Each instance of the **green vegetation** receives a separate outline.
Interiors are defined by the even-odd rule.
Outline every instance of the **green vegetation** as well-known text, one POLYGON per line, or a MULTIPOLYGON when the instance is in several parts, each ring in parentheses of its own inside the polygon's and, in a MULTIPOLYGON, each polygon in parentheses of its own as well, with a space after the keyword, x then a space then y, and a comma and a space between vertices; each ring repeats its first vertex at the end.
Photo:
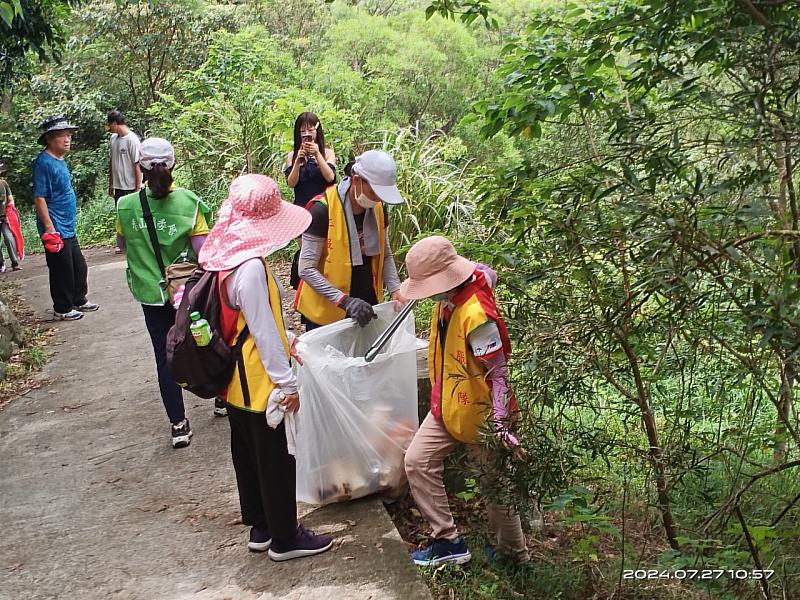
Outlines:
MULTIPOLYGON (((800 135, 800 7, 783 0, 682 0, 510 1, 491 6, 483 0, 320 2, 250 0, 236 4, 163 0, 152 3, 86 3, 57 18, 65 42, 58 65, 26 52, 15 59, 0 114, 0 153, 9 165, 11 184, 24 210, 38 122, 48 113, 63 112, 82 127, 69 158, 83 205, 79 230, 83 243, 106 242, 113 237, 111 200, 106 198, 104 112, 120 107, 136 131, 171 138, 179 154, 177 178, 216 206, 231 178, 244 171, 262 171, 280 180, 294 119, 303 109, 319 113, 342 167, 351 155, 367 147, 388 148, 398 159, 402 189, 409 201, 391 214, 399 256, 417 238, 437 231, 450 235, 464 253, 500 271, 500 296, 515 346, 514 381, 524 409, 519 426, 529 458, 520 462, 498 451, 503 476, 492 489, 462 492, 460 516, 475 514, 484 495, 513 502, 527 520, 536 501, 544 510, 549 529, 530 540, 535 563, 525 570, 479 558, 465 568, 437 568, 427 574, 434 593, 444 598, 790 598, 800 596, 798 526, 800 429, 794 399, 800 365, 800 214, 795 173, 800 135), (691 569, 724 569, 719 579, 676 581, 665 576, 691 569), (656 580, 623 577, 626 570, 654 569, 656 580), (775 571, 768 581, 749 576, 755 569, 775 571)), ((477 556, 487 535, 483 524, 471 520, 469 538, 477 556)))
POLYGON ((16 285, 6 281, 0 284, 0 300, 12 310, 22 326, 23 336, 23 342, 20 347, 9 359, 4 365, 5 375, 0 384, 0 410, 9 401, 39 384, 33 380, 33 376, 47 363, 47 353, 46 349, 48 338, 52 335, 52 331, 43 330, 36 324, 31 312, 20 299, 16 292, 16 285))

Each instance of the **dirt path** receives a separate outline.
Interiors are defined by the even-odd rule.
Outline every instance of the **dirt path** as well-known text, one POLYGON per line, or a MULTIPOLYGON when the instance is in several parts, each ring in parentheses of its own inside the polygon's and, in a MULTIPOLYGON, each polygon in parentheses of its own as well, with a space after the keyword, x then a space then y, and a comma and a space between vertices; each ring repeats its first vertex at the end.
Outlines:
MULTIPOLYGON (((101 309, 74 323, 57 323, 51 359, 41 376, 51 382, 11 402, 0 414, 0 597, 4 600, 59 598, 80 600, 116 598, 141 600, 191 598, 200 600, 289 598, 350 600, 431 598, 380 502, 371 499, 318 509, 300 505, 303 523, 337 537, 336 550, 317 557, 279 564, 246 550, 246 527, 240 523, 234 475, 229 455, 229 433, 226 419, 213 417, 210 402, 187 395, 187 412, 195 432, 191 446, 177 451, 170 448, 167 419, 159 398, 152 352, 139 305, 132 299, 125 284, 124 261, 103 248, 86 252, 90 267, 90 299, 101 304, 101 309)), ((48 319, 51 310, 43 255, 28 257, 22 272, 10 274, 42 320, 48 319)))

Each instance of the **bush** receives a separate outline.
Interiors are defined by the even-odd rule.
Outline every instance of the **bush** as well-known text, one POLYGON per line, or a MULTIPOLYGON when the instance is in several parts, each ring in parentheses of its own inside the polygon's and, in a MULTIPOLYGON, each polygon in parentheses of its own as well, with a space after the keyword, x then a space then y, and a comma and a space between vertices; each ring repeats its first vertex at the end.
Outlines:
MULTIPOLYGON (((112 245, 115 240, 115 223, 116 213, 113 200, 103 194, 96 193, 91 200, 79 206, 77 218, 77 237, 82 247, 101 245, 112 245)), ((43 249, 37 228, 35 210, 31 208, 23 208, 20 212, 21 226, 25 243, 26 254, 41 253, 43 249)))

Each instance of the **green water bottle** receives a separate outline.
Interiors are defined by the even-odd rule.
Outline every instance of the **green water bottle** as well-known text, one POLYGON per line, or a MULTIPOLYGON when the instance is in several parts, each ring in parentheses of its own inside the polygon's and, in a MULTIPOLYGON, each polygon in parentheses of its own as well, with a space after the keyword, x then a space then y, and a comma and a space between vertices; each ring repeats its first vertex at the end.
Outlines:
POLYGON ((205 346, 209 345, 212 337, 212 333, 208 321, 203 318, 199 312, 195 311, 190 314, 192 321, 190 328, 191 333, 197 346, 205 346))

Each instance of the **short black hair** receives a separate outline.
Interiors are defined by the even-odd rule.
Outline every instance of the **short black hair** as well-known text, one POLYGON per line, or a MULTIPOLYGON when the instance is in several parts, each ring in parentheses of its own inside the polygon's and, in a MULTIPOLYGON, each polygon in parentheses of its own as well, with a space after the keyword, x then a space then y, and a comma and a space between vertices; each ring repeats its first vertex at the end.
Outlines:
POLYGON ((123 125, 125 124, 125 118, 122 112, 118 110, 113 110, 108 113, 107 118, 107 123, 111 124, 112 123, 123 125))

